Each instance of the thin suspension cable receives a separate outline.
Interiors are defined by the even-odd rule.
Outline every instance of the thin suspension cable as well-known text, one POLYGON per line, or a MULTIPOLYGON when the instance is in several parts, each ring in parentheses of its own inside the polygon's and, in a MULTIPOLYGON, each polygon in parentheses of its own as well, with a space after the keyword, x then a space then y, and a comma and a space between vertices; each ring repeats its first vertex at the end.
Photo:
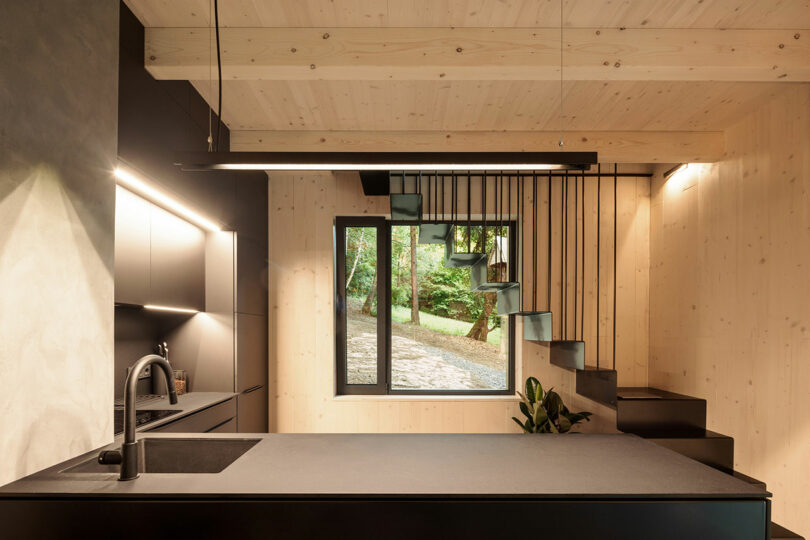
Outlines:
POLYGON ((219 146, 221 134, 222 118, 222 79, 221 56, 220 38, 218 12, 218 0, 214 0, 215 33, 216 37, 217 60, 218 72, 218 105, 217 118, 217 133, 215 150, 219 151, 220 147, 219 146))
POLYGON ((561 148, 564 144, 564 136, 563 138, 564 126, 563 122, 564 114, 564 97, 563 85, 564 77, 563 46, 563 0, 560 0, 560 80, 560 111, 559 118, 560 138, 558 144, 561 148))
POLYGON ((616 328, 617 284, 617 206, 617 164, 614 162, 614 224, 613 237, 614 235, 613 272, 613 342, 612 344, 613 348, 612 354, 613 364, 613 369, 616 370, 616 328))
POLYGON ((597 225, 597 257, 596 268, 597 272, 596 311, 596 331, 597 369, 599 368, 600 356, 600 329, 601 325, 600 316, 600 278, 601 256, 601 164, 597 164, 597 169, 600 174, 598 177, 597 202, 597 215, 596 219, 597 225))
MULTIPOLYGON (((213 1, 209 0, 209 33, 208 56, 209 77, 208 94, 210 97, 213 93, 213 64, 212 60, 213 38, 213 29, 212 25, 213 19, 213 1)), ((208 136, 207 140, 208 146, 208 153, 213 151, 212 109, 211 105, 209 103, 208 112, 208 136)))

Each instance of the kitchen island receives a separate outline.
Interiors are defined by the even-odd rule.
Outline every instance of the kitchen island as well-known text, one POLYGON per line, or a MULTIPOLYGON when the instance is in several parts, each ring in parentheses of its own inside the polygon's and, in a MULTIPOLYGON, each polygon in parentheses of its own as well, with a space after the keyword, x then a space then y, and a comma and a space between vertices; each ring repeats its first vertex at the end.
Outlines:
MULTIPOLYGON (((218 473, 143 473, 137 480, 118 482, 115 467, 94 465, 94 451, 0 488, 0 522, 16 536, 50 537, 66 527, 87 538, 112 530, 124 535, 200 534, 204 537, 328 538, 492 538, 539 533, 546 538, 663 538, 766 539, 770 508, 770 494, 735 478, 632 435, 384 434, 206 434, 204 438, 245 443, 246 451, 218 473)), ((186 434, 148 434, 147 439, 190 439, 198 437, 186 434)))

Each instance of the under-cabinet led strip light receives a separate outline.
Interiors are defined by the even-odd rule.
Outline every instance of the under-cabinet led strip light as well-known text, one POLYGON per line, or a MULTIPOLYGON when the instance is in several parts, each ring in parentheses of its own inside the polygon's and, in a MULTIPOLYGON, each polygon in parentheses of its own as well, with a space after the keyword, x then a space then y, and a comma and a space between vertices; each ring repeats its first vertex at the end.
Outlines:
POLYGON ((183 313, 188 313, 195 314, 200 312, 194 309, 181 308, 168 306, 154 305, 149 304, 143 306, 145 309, 161 311, 165 311, 183 313))
POLYGON ((114 175, 117 179, 117 183, 126 188, 131 190, 189 221, 207 230, 215 232, 221 231, 221 227, 210 220, 193 211, 177 201, 161 192, 131 173, 119 167, 114 170, 114 175))

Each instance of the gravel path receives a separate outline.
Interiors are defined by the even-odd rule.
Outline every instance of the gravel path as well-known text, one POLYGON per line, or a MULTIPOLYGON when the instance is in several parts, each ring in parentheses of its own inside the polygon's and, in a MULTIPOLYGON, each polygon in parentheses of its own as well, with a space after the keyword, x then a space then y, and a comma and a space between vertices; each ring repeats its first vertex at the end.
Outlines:
MULTIPOLYGON (((412 339, 412 337, 423 337, 424 332, 437 333, 410 325, 398 324, 393 326, 392 347, 392 387, 396 389, 506 389, 506 375, 505 362, 498 353, 497 348, 462 337, 452 336, 440 336, 444 338, 454 338, 474 354, 464 358, 456 351, 451 351, 412 339), (492 365, 505 365, 499 369, 492 365), (478 363, 474 359, 483 360, 478 363)), ((376 382, 376 352, 377 348, 375 319, 353 311, 348 318, 348 378, 350 384, 372 384, 376 382)))

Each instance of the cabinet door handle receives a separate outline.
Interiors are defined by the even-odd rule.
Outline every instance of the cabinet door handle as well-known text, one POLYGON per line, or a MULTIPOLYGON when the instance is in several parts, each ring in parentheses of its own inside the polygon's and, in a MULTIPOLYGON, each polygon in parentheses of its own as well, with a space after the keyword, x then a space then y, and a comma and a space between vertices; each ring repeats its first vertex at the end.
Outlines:
POLYGON ((248 390, 243 391, 243 394, 247 394, 253 392, 262 388, 264 386, 262 385, 257 385, 252 387, 247 389, 248 390))

